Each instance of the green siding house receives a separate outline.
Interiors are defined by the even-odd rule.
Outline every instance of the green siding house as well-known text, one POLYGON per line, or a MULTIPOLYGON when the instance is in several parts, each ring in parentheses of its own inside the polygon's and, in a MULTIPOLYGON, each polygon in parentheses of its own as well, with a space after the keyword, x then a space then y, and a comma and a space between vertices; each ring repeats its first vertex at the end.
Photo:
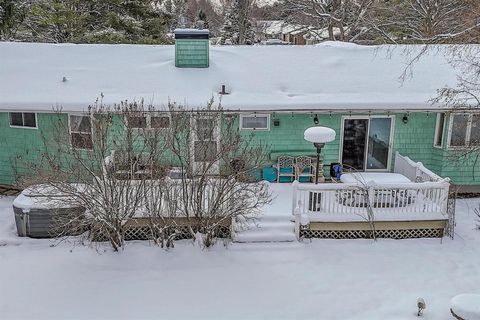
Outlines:
MULTIPOLYGON (((412 68, 410 77, 402 77, 412 56, 421 49, 414 46, 361 46, 350 44, 326 42, 316 46, 291 47, 287 46, 237 46, 209 47, 208 30, 176 30, 176 46, 43 44, 0 42, 0 184, 13 185, 21 177, 32 173, 22 163, 38 160, 44 147, 42 137, 48 136, 55 121, 65 121, 73 148, 87 148, 91 127, 85 113, 96 101, 109 104, 142 99, 160 108, 172 100, 194 109, 213 99, 238 118, 239 130, 269 144, 271 164, 275 164, 279 156, 315 155, 313 144, 304 140, 303 133, 306 128, 317 125, 330 127, 336 131, 336 140, 326 144, 322 152, 327 176, 329 163, 340 163, 360 171, 392 171, 394 163, 393 159, 396 152, 421 162, 429 169, 467 191, 480 190, 480 172, 475 150, 480 144, 480 114, 468 109, 455 110, 430 102, 440 88, 456 85, 456 72, 442 53, 442 47, 435 53, 427 52, 412 68)), ((165 121, 149 116, 145 120, 145 125, 165 121)))

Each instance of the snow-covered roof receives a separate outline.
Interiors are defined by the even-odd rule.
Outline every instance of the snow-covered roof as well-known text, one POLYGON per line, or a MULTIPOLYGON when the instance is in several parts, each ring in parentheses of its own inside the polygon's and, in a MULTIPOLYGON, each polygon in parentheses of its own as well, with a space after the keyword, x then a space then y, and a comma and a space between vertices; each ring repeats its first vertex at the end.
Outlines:
POLYGON ((448 63, 444 55, 432 49, 414 65, 412 77, 402 82, 399 78, 419 47, 409 47, 414 51, 405 55, 406 46, 362 46, 351 44, 327 42, 314 46, 210 46, 210 68, 175 68, 174 63, 175 46, 135 45, 93 45, 18 43, 0 42, 0 110, 51 111, 54 106, 61 106, 64 111, 83 111, 103 94, 103 103, 112 104, 126 99, 131 100, 143 98, 157 106, 165 105, 169 100, 188 105, 193 108, 206 104, 212 96, 218 101, 222 84, 226 86, 226 90, 229 94, 221 96, 222 104, 225 109, 252 111, 260 110, 369 109, 419 109, 432 108, 428 100, 436 95, 436 90, 447 85, 453 86, 456 82, 455 70, 448 63))
POLYGON ((192 33, 201 34, 209 34, 209 30, 207 29, 202 29, 184 28, 178 28, 174 30, 175 35, 176 34, 194 34, 192 33))

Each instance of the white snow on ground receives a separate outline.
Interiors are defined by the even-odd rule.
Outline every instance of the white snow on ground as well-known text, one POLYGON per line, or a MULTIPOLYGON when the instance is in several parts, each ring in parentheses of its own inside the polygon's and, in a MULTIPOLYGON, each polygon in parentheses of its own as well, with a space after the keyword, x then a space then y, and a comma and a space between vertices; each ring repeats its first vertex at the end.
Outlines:
POLYGON ((174 46, 135 45, 65 44, 15 43, 1 42, 0 47, 1 66, 0 71, 0 110, 15 110, 50 111, 58 104, 65 111, 84 111, 103 94, 103 103, 108 104, 118 103, 126 99, 131 100, 144 98, 146 102, 161 106, 170 101, 188 104, 192 109, 205 104, 213 96, 218 102, 221 86, 225 84, 228 95, 222 95, 222 107, 233 110, 240 110, 365 109, 407 109, 432 108, 429 100, 437 95, 437 89, 447 86, 456 86, 456 73, 441 50, 431 49, 414 66, 412 76, 401 82, 399 78, 413 58, 422 50, 424 46, 364 46, 327 42, 317 46, 210 46, 210 68, 175 68, 174 63, 174 46))
MULTIPOLYGON (((15 236, 11 197, 2 197, 0 201, 0 319, 285 319, 416 319, 416 301, 420 296, 428 303, 423 319, 451 319, 449 308, 451 299, 461 293, 480 293, 480 231, 475 230, 475 216, 472 209, 480 203, 480 199, 458 200, 457 205, 457 239, 378 240, 318 240, 279 244, 233 244, 227 247, 218 245, 210 250, 202 250, 187 241, 179 242, 173 250, 167 251, 141 241, 129 243, 123 252, 113 253, 106 247, 100 247, 99 252, 91 248, 64 243, 52 247, 53 241, 19 238, 15 236)), ((290 214, 290 201, 281 196, 267 211, 290 214)), ((282 186, 272 185, 274 191, 282 186)))

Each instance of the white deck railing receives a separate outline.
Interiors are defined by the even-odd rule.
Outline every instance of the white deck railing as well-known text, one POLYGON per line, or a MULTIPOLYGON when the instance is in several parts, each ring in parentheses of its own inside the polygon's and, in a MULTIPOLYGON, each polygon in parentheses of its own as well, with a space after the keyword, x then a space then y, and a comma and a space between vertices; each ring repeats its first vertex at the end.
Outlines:
POLYGON ((339 183, 303 184, 294 181, 293 186, 292 212, 297 218, 297 223, 306 224, 313 218, 320 222, 323 217, 338 217, 339 221, 344 221, 350 216, 361 216, 366 217, 379 214, 382 218, 389 217, 393 220, 411 219, 416 216, 420 218, 428 217, 429 213, 433 217, 447 216, 447 206, 449 190, 449 178, 443 179, 426 168, 420 163, 415 163, 407 157, 404 157, 397 153, 395 163, 395 173, 401 173, 412 181, 405 183, 377 183, 371 182, 339 183))
POLYGON ((409 179, 414 182, 437 181, 444 180, 448 182, 449 178, 444 179, 425 167, 421 162, 415 162, 408 157, 400 155, 397 151, 395 155, 394 172, 399 173, 403 175, 409 179))
POLYGON ((397 214, 406 213, 417 213, 422 214, 435 213, 446 214, 449 186, 448 182, 442 181, 438 182, 409 183, 397 184, 366 184, 358 183, 320 184, 316 185, 312 184, 301 184, 294 181, 294 188, 292 206, 292 210, 294 214, 314 213, 335 214, 366 214, 368 208, 372 209, 374 213, 379 212, 389 212, 397 214))

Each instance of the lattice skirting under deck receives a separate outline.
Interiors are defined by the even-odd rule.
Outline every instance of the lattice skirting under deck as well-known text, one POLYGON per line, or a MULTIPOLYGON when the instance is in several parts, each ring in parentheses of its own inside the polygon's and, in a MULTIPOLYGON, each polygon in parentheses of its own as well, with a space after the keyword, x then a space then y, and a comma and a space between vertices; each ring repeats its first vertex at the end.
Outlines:
MULTIPOLYGON (((300 238, 313 238, 336 239, 356 239, 365 238, 369 239, 373 238, 373 232, 370 230, 314 230, 304 229, 300 231, 300 238)), ((375 230, 376 238, 408 239, 406 238, 438 238, 442 237, 444 233, 444 229, 405 229, 401 230, 375 230)))
MULTIPOLYGON (((126 229, 124 237, 126 241, 137 240, 151 240, 155 238, 151 228, 147 226, 131 226, 126 229)), ((174 240, 191 239, 192 237, 190 230, 188 226, 181 226, 183 227, 168 228, 163 231, 165 233, 162 235, 157 234, 157 239, 161 236, 164 238, 167 238, 172 235, 174 240)), ((225 226, 218 226, 215 231, 215 236, 218 238, 231 238, 231 233, 230 228, 225 226)), ((106 237, 96 236, 94 241, 107 241, 106 237)), ((193 227, 193 231, 196 233, 198 228, 193 227)))

